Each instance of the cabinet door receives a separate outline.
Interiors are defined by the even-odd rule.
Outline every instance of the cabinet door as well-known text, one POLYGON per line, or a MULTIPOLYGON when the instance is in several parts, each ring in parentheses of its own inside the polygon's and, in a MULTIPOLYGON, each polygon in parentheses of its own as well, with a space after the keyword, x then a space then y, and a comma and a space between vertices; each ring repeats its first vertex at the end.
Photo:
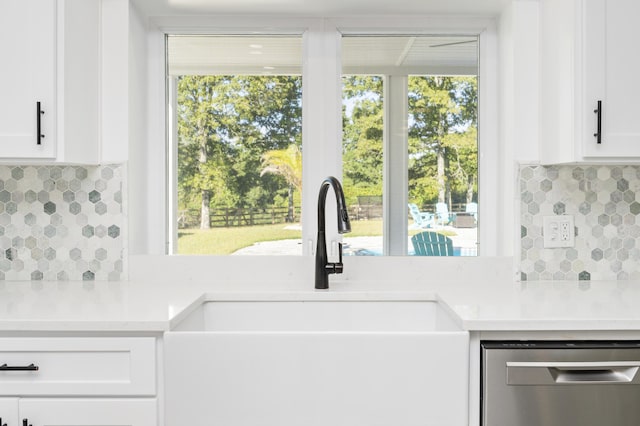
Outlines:
POLYGON ((55 86, 56 0, 1 0, 0 5, 0 60, 2 64, 0 68, 0 158, 52 158, 55 154, 55 86), (40 117, 41 133, 44 137, 38 137, 37 130, 38 115, 40 117), (37 102, 41 103, 42 114, 37 113, 37 102))
POLYGON ((18 398, 0 398, 0 425, 14 426, 12 425, 18 426, 19 417, 18 412, 18 398))
POLYGON ((0 339, 0 364, 5 363, 15 366, 34 364, 39 370, 4 372, 0 377, 0 395, 12 396, 17 395, 47 396, 150 395, 156 394, 155 375, 155 339, 151 337, 51 337, 12 337, 0 339))
POLYGON ((157 426, 157 411, 155 399, 47 399, 37 399, 25 398, 19 400, 19 407, 20 419, 27 419, 29 425, 38 426, 102 426, 106 425, 113 426, 157 426))
POLYGON ((640 2, 636 0, 584 0, 583 20, 584 60, 583 65, 585 89, 583 117, 584 157, 640 157, 640 85, 637 80, 640 75, 640 55, 638 49, 640 34, 638 27, 638 19, 640 15, 640 2), (598 100, 602 100, 601 121, 601 143, 598 144, 594 135, 598 130, 596 109, 598 100))

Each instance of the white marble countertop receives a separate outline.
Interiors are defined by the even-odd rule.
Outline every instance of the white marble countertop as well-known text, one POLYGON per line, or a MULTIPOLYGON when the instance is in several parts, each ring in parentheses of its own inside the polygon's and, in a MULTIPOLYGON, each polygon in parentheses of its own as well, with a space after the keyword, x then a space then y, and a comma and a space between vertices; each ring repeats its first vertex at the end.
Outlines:
POLYGON ((436 284, 428 282, 391 283, 383 281, 372 282, 344 281, 332 282, 331 289, 318 291, 303 283, 290 282, 281 286, 235 282, 223 283, 195 282, 179 285, 144 280, 120 282, 0 282, 0 331, 59 332, 150 332, 160 333, 171 329, 184 314, 204 300, 437 300, 445 305, 462 328, 469 331, 602 330, 640 330, 640 281, 526 282, 501 281, 488 284, 470 280, 436 284))
POLYGON ((640 281, 515 282, 512 258, 448 258, 418 259, 414 257, 388 258, 345 258, 345 273, 339 276, 330 276, 330 290, 313 290, 314 259, 310 257, 242 257, 144 256, 131 260, 129 281, 104 282, 0 281, 0 332, 7 334, 13 332, 76 332, 161 333, 171 329, 189 312, 205 300, 438 300, 462 329, 470 331, 576 331, 613 330, 640 331, 640 281))
POLYGON ((448 288, 441 288, 437 293, 456 315, 461 328, 472 331, 552 331, 573 330, 578 331, 603 330, 627 330, 640 331, 640 281, 581 281, 575 282, 565 281, 497 283, 493 286, 487 286, 480 288, 472 286, 452 286, 448 288))

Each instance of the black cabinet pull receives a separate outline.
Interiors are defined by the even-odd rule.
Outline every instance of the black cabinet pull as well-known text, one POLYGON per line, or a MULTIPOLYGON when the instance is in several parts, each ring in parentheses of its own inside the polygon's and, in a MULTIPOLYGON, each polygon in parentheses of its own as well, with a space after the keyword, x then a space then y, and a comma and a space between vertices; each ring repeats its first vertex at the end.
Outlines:
POLYGON ((36 141, 37 145, 41 145, 41 139, 45 137, 45 135, 41 133, 41 117, 44 113, 41 108, 41 102, 37 101, 37 136, 36 141))
POLYGON ((596 137, 597 144, 601 144, 601 133, 602 125, 601 121, 602 115, 602 101, 598 99, 597 104, 597 109, 593 110, 595 111, 593 112, 597 114, 597 133, 594 133, 594 137, 596 137))
POLYGON ((40 370, 38 366, 32 363, 26 366, 9 366, 5 363, 1 365, 0 366, 0 371, 35 371, 40 370))

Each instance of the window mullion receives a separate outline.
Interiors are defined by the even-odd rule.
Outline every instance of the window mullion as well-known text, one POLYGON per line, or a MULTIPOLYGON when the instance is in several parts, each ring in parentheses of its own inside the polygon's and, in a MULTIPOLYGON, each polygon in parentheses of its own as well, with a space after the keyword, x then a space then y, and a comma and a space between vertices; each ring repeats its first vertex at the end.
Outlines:
POLYGON ((178 141, 177 118, 177 78, 170 75, 167 79, 167 105, 169 110, 166 116, 167 124, 168 143, 167 144, 168 151, 166 169, 168 170, 167 185, 168 210, 167 233, 168 237, 166 247, 166 254, 177 254, 179 217, 178 208, 178 141))
POLYGON ((408 95, 408 75, 386 75, 384 89, 384 192, 383 202, 384 250, 384 255, 406 255, 407 251, 408 219, 407 220, 408 186, 408 95))
MULTIPOLYGON (((317 193, 322 181, 328 174, 342 179, 342 148, 341 37, 335 26, 327 20, 317 20, 303 35, 303 183, 302 204, 303 218, 302 223, 303 243, 303 255, 314 254, 317 225, 317 193)), ((328 214, 327 219, 327 243, 330 255, 335 255, 339 236, 336 226, 331 223, 336 221, 335 215, 328 214)), ((335 211, 335 200, 331 195, 327 201, 327 211, 335 211)))

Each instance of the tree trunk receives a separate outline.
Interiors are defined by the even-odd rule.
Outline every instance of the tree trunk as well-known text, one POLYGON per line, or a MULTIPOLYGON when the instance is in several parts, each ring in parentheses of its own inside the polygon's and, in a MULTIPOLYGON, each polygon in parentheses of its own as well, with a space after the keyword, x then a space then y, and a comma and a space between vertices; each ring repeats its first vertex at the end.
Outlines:
POLYGON ((445 197, 448 207, 449 212, 452 212, 452 197, 451 184, 450 171, 450 167, 449 160, 446 154, 446 148, 443 148, 444 154, 443 152, 444 160, 444 170, 445 180, 444 184, 445 192, 445 197))
POLYGON ((201 218, 200 229, 210 229, 210 201, 211 193, 207 190, 203 190, 202 193, 201 214, 201 218))
POLYGON ((288 189, 288 214, 286 220, 289 223, 293 223, 295 220, 294 204, 293 195, 293 187, 290 185, 288 189))
MULTIPOLYGON (((211 191, 204 189, 203 188, 202 192, 201 211, 201 216, 200 229, 210 229, 210 211, 211 191)), ((204 129, 201 129, 199 161, 200 165, 203 166, 208 162, 208 156, 206 144, 206 137, 204 134, 204 129)))
POLYGON ((472 202, 473 202, 474 184, 474 180, 473 176, 469 176, 467 180, 466 202, 468 204, 472 202))
POLYGON ((440 147, 437 151, 437 174, 438 196, 438 202, 443 203, 447 201, 446 198, 445 160, 445 151, 443 147, 440 147))

